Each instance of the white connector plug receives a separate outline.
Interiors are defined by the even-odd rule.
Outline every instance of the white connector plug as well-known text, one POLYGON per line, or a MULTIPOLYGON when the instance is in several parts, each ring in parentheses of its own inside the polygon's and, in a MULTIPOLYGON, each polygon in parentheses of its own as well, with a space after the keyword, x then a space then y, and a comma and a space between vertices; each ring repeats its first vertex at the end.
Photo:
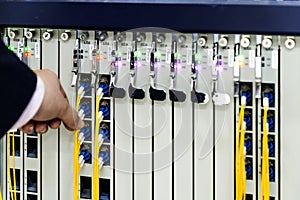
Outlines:
POLYGON ((99 110, 98 117, 99 122, 101 122, 103 119, 103 113, 104 112, 100 111, 99 110))
POLYGON ((79 158, 78 163, 79 161, 80 168, 82 168, 85 162, 84 160, 84 156, 82 155, 80 155, 79 158))
POLYGON ((242 105, 246 105, 246 96, 241 96, 241 103, 242 105))
POLYGON ((103 96, 103 88, 98 88, 97 91, 96 95, 100 97, 101 100, 103 96))
POLYGON ((99 157, 99 169, 102 169, 103 165, 104 165, 103 158, 101 157, 99 157))
POLYGON ((98 141, 99 149, 101 147, 104 141, 103 135, 101 134, 100 133, 98 137, 98 141))
POLYGON ((82 145, 83 141, 84 143, 85 137, 83 132, 80 132, 78 136, 78 140, 80 141, 80 145, 82 145))
POLYGON ((269 98, 265 97, 263 99, 263 105, 265 108, 265 105, 268 109, 269 105, 269 98))

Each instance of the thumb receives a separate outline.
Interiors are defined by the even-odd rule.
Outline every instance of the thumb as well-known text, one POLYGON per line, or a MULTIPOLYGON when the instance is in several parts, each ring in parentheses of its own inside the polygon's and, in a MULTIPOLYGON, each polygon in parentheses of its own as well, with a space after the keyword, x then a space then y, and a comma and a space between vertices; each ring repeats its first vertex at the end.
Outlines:
POLYGON ((68 130, 73 131, 77 129, 80 129, 84 127, 84 123, 80 118, 78 115, 78 113, 67 103, 68 104, 67 107, 60 117, 64 125, 68 130))

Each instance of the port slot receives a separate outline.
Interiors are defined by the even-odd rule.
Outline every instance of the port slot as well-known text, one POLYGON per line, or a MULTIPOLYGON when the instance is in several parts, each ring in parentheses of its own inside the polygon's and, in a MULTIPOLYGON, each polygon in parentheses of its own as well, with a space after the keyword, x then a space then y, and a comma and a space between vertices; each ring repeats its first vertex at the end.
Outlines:
POLYGON ((109 87, 110 79, 110 75, 99 75, 99 80, 98 87, 103 89, 103 96, 105 97, 109 97, 109 87))
MULTIPOLYGON (((268 132, 275 132, 275 111, 273 110, 268 110, 267 115, 268 115, 267 118, 268 128, 268 132)), ((261 131, 263 131, 263 122, 264 112, 262 109, 261 113, 262 113, 261 123, 262 121, 261 126, 261 131)))
MULTIPOLYGON (((14 145, 15 151, 14 153, 16 157, 20 157, 20 138, 19 136, 15 136, 14 139, 14 145)), ((10 156, 12 156, 12 152, 13 153, 12 151, 13 149, 12 147, 13 145, 12 140, 12 136, 10 136, 10 156)))
POLYGON ((100 179, 99 182, 100 182, 99 187, 99 199, 102 200, 109 200, 110 198, 110 180, 108 179, 100 179))
POLYGON ((92 153, 92 148, 90 143, 84 143, 81 145, 80 152, 80 156, 84 156, 84 163, 87 164, 91 164, 92 162, 92 156, 91 151, 92 153))
MULTIPOLYGON (((18 193, 17 191, 16 196, 17 197, 16 200, 21 200, 20 195, 19 191, 18 193)), ((10 194, 10 192, 7 199, 11 199, 10 194)), ((28 200, 29 200, 29 199, 28 198, 28 200)))
POLYGON ((251 194, 246 194, 246 200, 253 200, 253 195, 251 194))
POLYGON ((92 139, 91 135, 92 136, 91 132, 92 128, 91 125, 91 121, 88 121, 84 120, 84 127, 81 129, 80 129, 79 133, 83 133, 85 138, 84 141, 91 141, 92 139))
MULTIPOLYGON (((20 169, 15 169, 16 179, 16 190, 19 191, 20 191, 20 169)), ((13 174, 13 169, 10 169, 11 179, 11 183, 14 183, 13 174)), ((14 191, 14 184, 12 184, 12 188, 14 191)))
POLYGON ((28 192, 32 192, 37 193, 38 191, 37 183, 38 177, 37 171, 33 171, 27 170, 27 190, 28 192))
MULTIPOLYGON (((269 107, 275 107, 275 86, 276 85, 272 84, 263 83, 261 87, 262 87, 262 91, 261 89, 262 93, 261 96, 264 97, 264 95, 267 95, 269 99, 269 107)), ((261 105, 263 108, 263 101, 261 101, 261 105)))
POLYGON ((110 123, 106 122, 102 122, 100 125, 100 133, 98 133, 103 135, 104 143, 110 143, 110 123))
POLYGON ((269 176, 270 182, 275 182, 275 173, 276 175, 275 166, 275 160, 269 160, 269 176))
POLYGON ((80 103, 79 110, 83 110, 84 112, 84 118, 91 118, 92 111, 91 107, 92 103, 91 102, 91 98, 83 98, 80 103))
POLYGON ((269 153, 269 157, 275 157, 275 136, 273 135, 268 135, 268 145, 269 153))
POLYGON ((270 200, 275 200, 275 197, 270 197, 270 200))
POLYGON ((245 163, 246 179, 249 180, 253 180, 253 162, 252 158, 246 157, 245 162, 245 163))
POLYGON ((85 199, 89 199, 93 198, 91 196, 92 192, 91 187, 92 189, 92 179, 91 177, 87 177, 81 176, 80 179, 80 198, 85 199))
POLYGON ((27 200, 37 200, 37 195, 33 195, 29 194, 27 196, 27 200))
POLYGON ((103 115, 103 120, 110 120, 110 101, 108 100, 101 100, 100 103, 100 107, 99 111, 101 111, 103 115))
POLYGON ((246 133, 245 136, 244 146, 246 147, 246 155, 253 155, 253 147, 252 149, 253 143, 253 137, 251 133, 246 133))
POLYGON ((104 166, 109 166, 110 164, 110 146, 108 145, 102 145, 100 150, 99 157, 101 157, 103 160, 104 166))
POLYGON ((27 157, 30 158, 38 158, 38 139, 36 138, 28 138, 27 136, 27 157))
POLYGON ((253 96, 252 83, 250 82, 240 82, 240 98, 239 98, 240 100, 239 104, 241 105, 241 97, 243 94, 246 95, 246 106, 252 106, 253 104, 253 96))
POLYGON ((91 74, 85 74, 81 73, 79 77, 80 77, 79 82, 79 87, 83 87, 84 89, 84 96, 91 96, 91 74))
POLYGON ((246 131, 252 131, 253 129, 253 119, 252 121, 253 117, 253 114, 251 109, 245 109, 244 116, 244 120, 246 123, 246 131))

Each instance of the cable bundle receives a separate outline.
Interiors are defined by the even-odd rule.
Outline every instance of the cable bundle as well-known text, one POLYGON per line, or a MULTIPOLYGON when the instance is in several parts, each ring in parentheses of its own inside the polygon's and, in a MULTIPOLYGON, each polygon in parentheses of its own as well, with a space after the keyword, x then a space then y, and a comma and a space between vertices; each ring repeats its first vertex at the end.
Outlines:
POLYGON ((268 142, 268 124, 267 119, 269 103, 269 99, 267 95, 264 95, 263 104, 264 108, 263 123, 263 130, 262 149, 262 169, 261 176, 262 174, 261 189, 261 200, 269 200, 270 198, 270 180, 269 175, 270 177, 269 170, 269 161, 268 142))
POLYGON ((100 85, 97 91, 96 98, 96 112, 95 127, 94 146, 94 159, 93 178, 93 200, 99 200, 99 177, 100 169, 102 166, 102 161, 99 165, 99 156, 100 146, 102 145, 103 139, 103 135, 101 134, 99 138, 100 124, 100 123, 103 117, 102 109, 101 111, 100 108, 100 101, 103 95, 103 90, 100 85))
MULTIPOLYGON (((13 178, 13 184, 11 178, 10 161, 10 134, 8 134, 7 139, 7 145, 6 143, 7 151, 7 165, 8 179, 9 183, 10 193, 11 200, 17 200, 16 191, 17 187, 16 180, 15 163, 15 145, 14 136, 14 132, 12 132, 12 160, 13 178)), ((2 194, 1 197, 0 199, 2 199, 2 194)))
POLYGON ((236 156, 235 160, 236 164, 236 200, 245 200, 246 198, 246 179, 245 160, 245 149, 244 145, 245 139, 245 130, 246 124, 244 120, 245 109, 246 101, 246 96, 243 92, 241 99, 241 105, 238 124, 236 136, 236 156))
MULTIPOLYGON (((79 139, 79 130, 75 130, 74 133, 74 155, 73 160, 74 178, 74 200, 78 200, 79 198, 79 177, 80 167, 79 163, 78 158, 80 152, 80 148, 81 142, 79 139)), ((82 87, 80 87, 78 91, 77 97, 76 100, 76 106, 75 108, 77 112, 78 112, 80 105, 81 98, 83 97, 84 93, 84 88, 82 87)))

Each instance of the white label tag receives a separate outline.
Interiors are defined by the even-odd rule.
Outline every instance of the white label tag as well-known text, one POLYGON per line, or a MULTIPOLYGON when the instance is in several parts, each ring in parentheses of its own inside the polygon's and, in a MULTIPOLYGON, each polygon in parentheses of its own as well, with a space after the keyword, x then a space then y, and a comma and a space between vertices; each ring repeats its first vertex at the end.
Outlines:
POLYGON ((170 63, 171 61, 171 51, 170 47, 166 47, 166 59, 165 57, 166 63, 170 63))
POLYGON ((228 52, 228 65, 229 67, 233 67, 234 65, 234 50, 233 49, 229 49, 228 52))
POLYGON ((208 49, 207 52, 208 50, 207 55, 207 65, 209 66, 213 66, 213 49, 208 49))
POLYGON ((89 47, 89 60, 93 60, 93 56, 92 53, 94 49, 94 45, 92 44, 90 44, 89 47))
POLYGON ((149 47, 147 47, 146 54, 146 62, 150 62, 151 52, 152 49, 151 46, 149 47))
POLYGON ((191 65, 192 63, 192 49, 190 48, 187 49, 186 59, 186 63, 187 65, 191 65))
POLYGON ((261 66, 261 57, 256 57, 255 61, 256 65, 255 63, 256 67, 256 78, 260 78, 259 79, 262 77, 261 73, 262 75, 261 69, 262 71, 261 66))
POLYGON ((235 61, 234 64, 234 77, 239 77, 240 75, 239 65, 238 61, 235 61))
POLYGON ((249 68, 255 68, 255 50, 250 50, 249 53, 248 62, 249 68))
POLYGON ((130 58, 132 49, 132 46, 127 46, 127 62, 130 62, 130 58))
POLYGON ((35 58, 40 58, 40 43, 39 42, 35 42, 34 54, 35 58))
POLYGON ((278 51, 277 50, 273 50, 272 53, 272 67, 273 69, 277 69, 278 67, 278 51))

